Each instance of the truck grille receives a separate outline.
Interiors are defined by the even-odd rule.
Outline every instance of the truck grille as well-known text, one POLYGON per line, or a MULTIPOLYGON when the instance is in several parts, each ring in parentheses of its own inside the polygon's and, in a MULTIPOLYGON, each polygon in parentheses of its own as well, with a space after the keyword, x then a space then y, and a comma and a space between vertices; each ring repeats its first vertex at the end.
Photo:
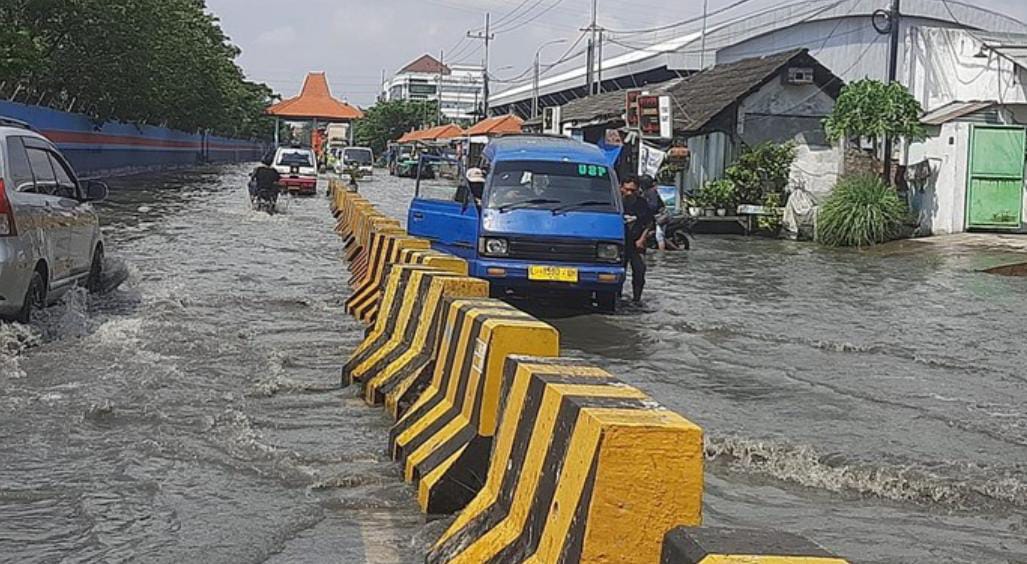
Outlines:
POLYGON ((596 242, 588 241, 551 241, 520 239, 510 239, 509 244, 509 257, 515 259, 554 262, 566 262, 589 263, 597 262, 596 253, 596 242))

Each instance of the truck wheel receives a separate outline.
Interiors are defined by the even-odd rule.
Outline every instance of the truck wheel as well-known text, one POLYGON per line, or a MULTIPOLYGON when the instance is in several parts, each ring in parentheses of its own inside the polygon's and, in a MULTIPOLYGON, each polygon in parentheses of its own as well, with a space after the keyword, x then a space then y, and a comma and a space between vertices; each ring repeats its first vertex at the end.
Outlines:
POLYGON ((41 275, 38 271, 34 271, 30 283, 23 301, 23 305, 16 319, 20 323, 28 324, 31 320, 33 311, 41 309, 45 306, 45 284, 41 275))
POLYGON ((618 292, 597 292, 596 299, 597 309, 605 313, 616 313, 617 305, 618 292))

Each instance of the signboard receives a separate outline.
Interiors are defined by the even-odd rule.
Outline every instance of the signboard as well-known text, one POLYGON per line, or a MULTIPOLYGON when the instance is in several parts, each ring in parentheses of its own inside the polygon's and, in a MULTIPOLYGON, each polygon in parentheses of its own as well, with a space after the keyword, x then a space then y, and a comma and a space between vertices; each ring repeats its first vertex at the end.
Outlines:
POLYGON ((642 90, 630 90, 626 92, 625 101, 625 120, 627 128, 637 128, 639 125, 638 99, 642 94, 642 90))
POLYGON ((666 156, 666 152, 650 147, 644 143, 639 143, 638 175, 648 175, 655 178, 661 167, 666 156))
POLYGON ((656 96, 644 95, 638 97, 639 129, 644 137, 657 137, 665 139, 673 138, 673 127, 671 107, 671 101, 669 96, 656 96))

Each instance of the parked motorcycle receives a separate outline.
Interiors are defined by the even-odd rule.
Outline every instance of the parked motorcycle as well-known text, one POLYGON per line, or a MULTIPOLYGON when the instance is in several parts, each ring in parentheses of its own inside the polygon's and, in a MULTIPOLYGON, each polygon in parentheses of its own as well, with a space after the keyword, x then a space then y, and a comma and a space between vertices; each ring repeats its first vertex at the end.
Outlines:
MULTIPOLYGON (((693 217, 686 215, 671 215, 661 223, 664 229, 668 250, 689 250, 691 246, 691 238, 692 228, 695 222, 693 217)), ((657 249, 658 245, 655 232, 652 232, 647 241, 647 247, 651 249, 657 249)))

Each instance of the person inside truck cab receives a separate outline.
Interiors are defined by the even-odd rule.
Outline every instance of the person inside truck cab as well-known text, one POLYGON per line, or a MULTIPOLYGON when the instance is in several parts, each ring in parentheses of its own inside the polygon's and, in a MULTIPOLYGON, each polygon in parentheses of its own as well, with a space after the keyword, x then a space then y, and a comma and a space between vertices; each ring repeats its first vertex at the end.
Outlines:
POLYGON ((469 168, 465 175, 465 182, 461 183, 457 190, 456 197, 456 201, 468 203, 471 202, 469 196, 474 198, 474 202, 479 208, 483 197, 486 176, 483 170, 479 168, 469 168))
POLYGON ((491 207, 500 207, 527 201, 549 201, 560 202, 558 198, 547 195, 551 187, 550 175, 544 174, 537 174, 527 170, 517 170, 499 173, 494 179, 491 199, 489 203, 491 207))

